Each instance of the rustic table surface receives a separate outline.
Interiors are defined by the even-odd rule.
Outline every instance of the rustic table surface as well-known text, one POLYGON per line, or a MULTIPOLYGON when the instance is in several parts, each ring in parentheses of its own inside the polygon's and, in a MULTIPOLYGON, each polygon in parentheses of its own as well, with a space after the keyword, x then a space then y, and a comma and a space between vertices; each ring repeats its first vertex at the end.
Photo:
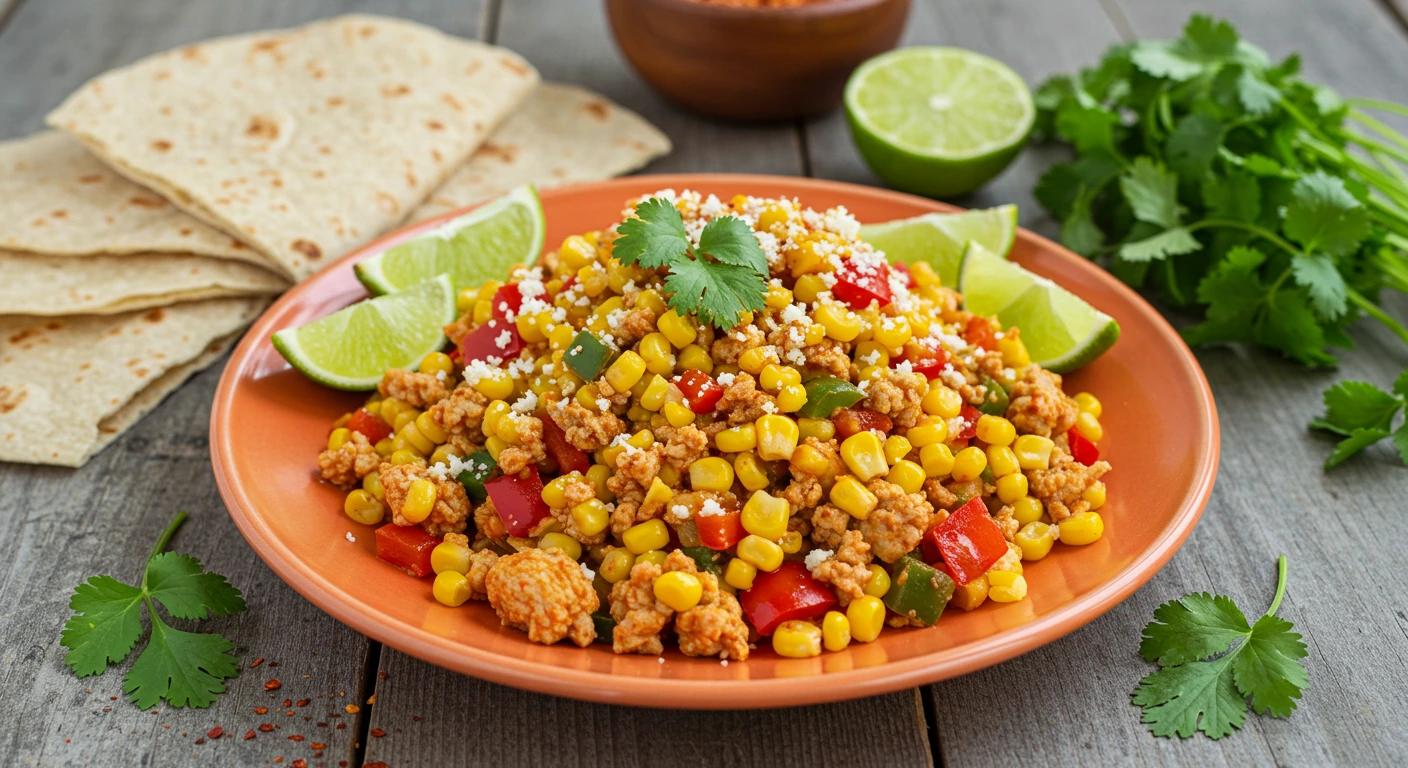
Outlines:
MULTIPOLYGON (((1385 384, 1408 365, 1404 346, 1377 327, 1360 326, 1340 373, 1306 371, 1258 350, 1210 349, 1197 352, 1217 397, 1223 428, 1222 465, 1212 502, 1186 545, 1150 583, 1112 611, 1062 640, 999 666, 932 686, 841 704, 759 712, 654 711, 583 703, 510 689, 447 672, 366 639, 330 618, 287 587, 250 551, 225 513, 212 476, 207 441, 208 412, 222 365, 197 376, 125 436, 80 470, 0 465, 0 559, 0 764, 9 765, 262 765, 499 765, 1010 765, 1014 764, 1401 765, 1408 763, 1408 570, 1402 567, 1408 474, 1382 446, 1328 476, 1318 469, 1330 443, 1304 430, 1322 389, 1341 374, 1385 384), (210 710, 138 710, 121 697, 121 673, 77 680, 63 664, 59 635, 71 586, 100 571, 126 578, 177 509, 193 512, 175 544, 244 589, 250 610, 217 623, 247 667, 210 710), (1149 667, 1136 653, 1140 630, 1157 604, 1191 591, 1218 590, 1257 610, 1270 600, 1277 553, 1291 556, 1291 586, 1281 613, 1306 635, 1310 688, 1290 720, 1250 717, 1242 731, 1220 741, 1150 737, 1127 696, 1149 667), (217 725, 234 738, 206 738, 217 725)), ((611 41, 598 0, 0 0, 0 140, 38 131, 44 114, 89 77, 156 51, 218 35, 286 26, 353 10, 396 14, 511 47, 535 62, 545 79, 582 83, 645 115, 672 136, 676 151, 651 167, 656 171, 748 171, 876 183, 851 145, 840 113, 799 125, 759 128, 706 123, 665 104, 630 71, 611 41)), ((1275 55, 1301 50, 1310 76, 1356 95, 1408 101, 1408 25, 1386 0, 915 0, 905 42, 962 45, 1004 60, 1030 81, 1092 63, 1111 42, 1174 34, 1194 10, 1223 14, 1275 55)), ((1020 204, 1023 225, 1051 235, 1053 227, 1029 192, 1056 150, 1034 147, 967 205, 1020 204)))

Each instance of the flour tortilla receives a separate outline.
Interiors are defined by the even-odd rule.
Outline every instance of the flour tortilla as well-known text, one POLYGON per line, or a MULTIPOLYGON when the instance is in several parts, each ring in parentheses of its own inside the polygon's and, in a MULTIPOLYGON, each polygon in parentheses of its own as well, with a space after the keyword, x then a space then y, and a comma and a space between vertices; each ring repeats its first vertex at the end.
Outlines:
POLYGON ((268 258, 234 238, 191 217, 155 193, 128 180, 98 160, 77 141, 61 132, 45 131, 22 139, 0 142, 0 249, 60 256, 81 256, 146 252, 197 254, 236 260, 276 268, 268 258))
POLYGON ((263 298, 239 298, 188 302, 157 309, 104 316, 91 315, 48 318, 17 316, 0 317, 0 460, 75 466, 81 465, 97 446, 111 440, 117 433, 100 436, 99 424, 126 428, 160 399, 155 393, 176 387, 180 376, 162 378, 169 372, 213 353, 212 342, 236 334, 269 303, 263 298))
POLYGON ((448 36, 427 26, 385 17, 354 15, 316 22, 296 29, 226 37, 153 56, 93 79, 48 116, 49 124, 74 135, 109 165, 203 220, 257 248, 297 280, 397 225, 458 167, 537 84, 538 74, 524 59, 505 49, 448 36))
POLYGON ((57 315, 80 314, 109 314, 168 305, 182 301, 230 296, 277 295, 287 287, 288 280, 267 270, 241 262, 179 254, 144 253, 77 257, 11 253, 0 249, 0 310, 0 314, 57 315))
POLYGON ((530 183, 541 189, 573 183, 601 180, 636 170, 654 159, 672 151, 669 138, 639 115, 591 91, 568 85, 543 83, 525 101, 478 150, 430 199, 410 216, 413 221, 422 220, 504 194, 516 186, 530 183))

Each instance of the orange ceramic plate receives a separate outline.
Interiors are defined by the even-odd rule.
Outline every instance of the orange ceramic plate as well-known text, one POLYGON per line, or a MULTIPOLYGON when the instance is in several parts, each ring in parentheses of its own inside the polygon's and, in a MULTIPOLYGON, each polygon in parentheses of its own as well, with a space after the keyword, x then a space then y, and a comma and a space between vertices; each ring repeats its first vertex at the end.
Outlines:
MULTIPOLYGON (((211 441, 214 472, 232 517, 251 546, 285 581, 326 612, 366 635, 442 667, 524 689, 594 701, 659 707, 728 708, 802 705, 874 695, 964 674, 1011 658, 1059 638, 1102 614, 1142 585, 1168 560, 1192 530, 1211 493, 1219 452, 1219 428, 1210 388, 1193 356, 1171 327, 1140 297, 1094 265, 1039 236, 1020 230, 1011 258, 1059 283, 1117 319, 1124 333, 1116 346, 1093 364, 1067 378, 1067 391, 1093 391, 1104 403, 1102 456, 1111 462, 1103 539, 1082 549, 1058 546, 1051 556, 1026 568, 1030 596, 1014 604, 987 603, 971 613, 950 609, 933 629, 887 630, 878 641, 809 659, 782 659, 764 643, 746 663, 690 658, 671 648, 662 664, 655 656, 615 656, 608 646, 536 645, 517 630, 503 628, 487 603, 448 608, 433 601, 429 580, 416 580, 376 559, 372 528, 353 523, 341 512, 343 494, 318 479, 315 461, 333 420, 360 402, 359 396, 321 388, 290 368, 268 341, 272 332, 320 318, 365 296, 350 267, 355 261, 434 227, 452 214, 409 227, 341 260, 283 296, 249 331, 224 372, 211 417, 211 441)), ((570 234, 603 228, 618 220, 625 200, 667 187, 720 195, 790 196, 817 210, 843 204, 863 222, 880 222, 952 207, 894 192, 825 181, 748 175, 672 175, 631 178, 546 191, 542 196, 550 246, 570 234)))

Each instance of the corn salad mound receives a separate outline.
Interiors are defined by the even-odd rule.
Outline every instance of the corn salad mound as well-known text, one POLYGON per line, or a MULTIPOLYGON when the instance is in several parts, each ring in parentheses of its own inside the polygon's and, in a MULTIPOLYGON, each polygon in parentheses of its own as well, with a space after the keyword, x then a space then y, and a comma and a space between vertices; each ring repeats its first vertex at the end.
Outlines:
MULTIPOLYGON (((535 642, 610 642, 617 653, 660 654, 671 636, 684 654, 743 660, 764 637, 783 656, 804 657, 876 640, 886 627, 932 626, 948 604, 966 611, 993 602, 1019 602, 1028 594, 1022 563, 1045 558, 1056 543, 1081 546, 1101 538, 1107 462, 1099 460, 1101 402, 1089 393, 1067 396, 1060 376, 1033 365, 1017 329, 962 310, 961 297, 925 264, 893 264, 859 237, 859 224, 843 207, 817 212, 788 199, 718 198, 666 189, 650 197, 672 202, 696 248, 705 223, 727 215, 746 221, 767 260, 766 294, 730 328, 717 328, 670 307, 683 305, 664 288, 667 268, 647 269, 612 258, 619 227, 569 237, 532 267, 516 267, 507 280, 461 290, 459 319, 444 329, 455 349, 427 356, 416 371, 390 370, 365 406, 337 421, 317 462, 323 478, 347 490, 344 512, 376 530, 379 557, 417 577, 434 575, 433 598, 450 607, 481 599, 535 642)), ((630 219, 644 198, 630 202, 623 216, 630 219)))

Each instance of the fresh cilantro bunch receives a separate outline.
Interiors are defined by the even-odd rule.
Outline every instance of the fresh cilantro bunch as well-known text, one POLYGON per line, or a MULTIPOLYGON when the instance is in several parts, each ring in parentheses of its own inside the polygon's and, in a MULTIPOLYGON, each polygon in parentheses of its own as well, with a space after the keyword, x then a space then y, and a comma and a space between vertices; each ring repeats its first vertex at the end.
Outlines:
POLYGON ((1286 556, 1278 559, 1278 584, 1268 611, 1252 625, 1229 597, 1197 593, 1163 604, 1155 612, 1155 620, 1145 627, 1139 652, 1148 660, 1163 667, 1140 681, 1132 701, 1143 708, 1143 719, 1154 735, 1189 737, 1200 731, 1214 740, 1230 734, 1246 721, 1246 700, 1250 698, 1254 712, 1284 718, 1292 713, 1309 680, 1300 660, 1307 655, 1306 647, 1290 622, 1275 616, 1285 592, 1287 572, 1286 556))
POLYGON ((1230 23, 1193 15, 1177 41, 1151 40, 1113 46, 1096 67, 1046 81, 1037 91, 1037 136, 1069 142, 1076 150, 1075 160, 1054 166, 1040 179, 1035 196, 1061 223, 1061 240, 1075 251, 1100 260, 1129 285, 1158 292, 1171 306, 1203 308, 1205 320, 1183 332, 1190 343, 1249 342, 1269 347, 1309 366, 1332 366, 1336 361, 1327 348, 1352 345, 1344 329, 1362 313, 1375 317, 1408 343, 1408 331, 1375 303, 1381 289, 1408 291, 1408 171, 1408 141, 1363 110, 1372 108, 1408 116, 1408 108, 1385 102, 1339 98, 1331 89, 1302 80, 1298 55, 1273 63, 1263 51, 1240 38, 1230 23))
POLYGON ((1408 465, 1408 421, 1392 431, 1392 423, 1396 414, 1408 404, 1408 371, 1404 371, 1394 383, 1390 394, 1367 382, 1347 381, 1336 384, 1324 393, 1326 414, 1309 422, 1311 428, 1329 431, 1345 437, 1337 445, 1325 462, 1325 469, 1333 468, 1351 456, 1390 436, 1404 463, 1408 465))
POLYGON ((204 572, 200 563, 190 556, 162 552, 187 515, 181 511, 166 528, 147 560, 140 586, 132 586, 105 575, 95 576, 76 587, 68 607, 76 613, 65 623, 61 644, 69 650, 64 660, 79 678, 104 672, 109 663, 119 663, 129 654, 142 634, 141 609, 145 604, 150 619, 151 639, 127 674, 122 689, 138 707, 150 708, 164 697, 171 706, 208 707, 224 689, 223 680, 238 675, 238 661, 229 652, 235 647, 221 635, 174 630, 161 618, 153 601, 159 602, 172 617, 199 620, 211 615, 232 615, 246 608, 242 594, 220 575, 204 572))
POLYGON ((628 219, 617 228, 621 236, 613 244, 613 256, 623 263, 651 269, 668 268, 664 286, 670 292, 669 305, 681 314, 694 313, 703 321, 720 328, 733 328, 744 312, 763 309, 768 271, 767 260, 751 227, 736 216, 720 216, 709 221, 702 230, 697 248, 692 245, 679 212, 671 202, 662 198, 652 198, 637 205, 635 217, 628 219))

